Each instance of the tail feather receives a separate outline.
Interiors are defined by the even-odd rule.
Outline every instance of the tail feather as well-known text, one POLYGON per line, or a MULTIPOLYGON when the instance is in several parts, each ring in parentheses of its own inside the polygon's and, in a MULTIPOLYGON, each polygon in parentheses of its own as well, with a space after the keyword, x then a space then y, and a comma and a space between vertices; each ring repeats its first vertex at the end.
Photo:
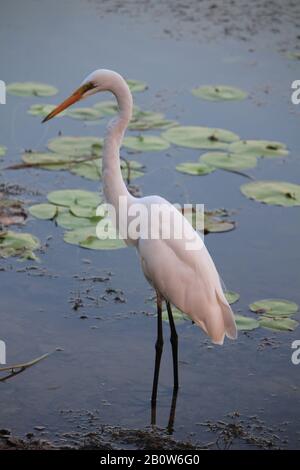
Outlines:
POLYGON ((233 312, 228 302, 225 297, 223 291, 221 295, 217 290, 216 294, 218 302, 221 308, 224 323, 225 333, 228 338, 233 339, 233 340, 237 338, 237 329, 233 312))

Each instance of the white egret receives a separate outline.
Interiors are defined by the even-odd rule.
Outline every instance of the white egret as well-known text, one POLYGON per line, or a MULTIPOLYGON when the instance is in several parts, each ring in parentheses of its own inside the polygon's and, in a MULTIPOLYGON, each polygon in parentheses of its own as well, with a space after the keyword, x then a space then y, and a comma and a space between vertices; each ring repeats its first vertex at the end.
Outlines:
MULTIPOLYGON (((217 270, 213 261, 200 236, 182 214, 171 204, 161 196, 148 196, 141 198, 136 198, 130 194, 123 180, 120 165, 120 150, 124 134, 132 116, 133 101, 132 95, 126 82, 122 76, 111 70, 99 69, 90 74, 73 94, 53 110, 42 122, 49 120, 72 104, 95 93, 107 91, 112 92, 116 98, 119 110, 118 115, 108 125, 104 145, 102 165, 103 190, 107 202, 113 206, 118 214, 122 210, 119 202, 121 197, 125 198, 127 203, 126 213, 121 214, 124 220, 129 218, 128 211, 133 204, 137 203, 144 206, 149 212, 154 204, 163 207, 163 212, 172 216, 173 228, 177 226, 184 227, 184 236, 178 240, 174 237, 154 239, 141 236, 133 239, 128 236, 126 242, 131 245, 135 246, 140 257, 142 269, 146 278, 156 291, 157 303, 157 333, 155 367, 152 394, 152 405, 156 402, 158 378, 163 345, 162 316, 162 301, 166 302, 171 334, 174 375, 174 391, 178 390, 178 342, 176 330, 172 313, 171 304, 175 306, 190 317, 216 344, 223 344, 225 335, 234 340, 237 335, 235 320, 232 310, 225 297, 217 270), (196 249, 187 249, 187 243, 193 238, 196 249)), ((163 227, 158 226, 158 233, 162 232, 163 227)))

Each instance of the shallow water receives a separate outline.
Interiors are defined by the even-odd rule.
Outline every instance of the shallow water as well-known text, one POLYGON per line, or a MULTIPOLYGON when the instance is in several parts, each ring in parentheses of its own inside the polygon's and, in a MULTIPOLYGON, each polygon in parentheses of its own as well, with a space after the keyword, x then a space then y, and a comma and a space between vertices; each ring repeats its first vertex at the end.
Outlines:
MULTIPOLYGON (((299 63, 290 62, 274 48, 257 47, 264 37, 256 38, 254 52, 249 52, 250 45, 233 40, 206 43, 190 38, 175 39, 161 36, 156 23, 135 20, 115 14, 101 16, 93 3, 77 0, 44 3, 14 0, 1 7, 0 22, 1 78, 7 82, 33 80, 49 83, 59 87, 59 96, 50 98, 21 98, 9 95, 5 106, 0 106, 0 143, 9 147, 5 163, 19 162, 22 149, 44 149, 48 139, 62 131, 64 135, 102 135, 105 123, 85 126, 82 122, 65 118, 52 121, 42 127, 39 118, 28 115, 25 110, 34 102, 57 102, 78 85, 86 74, 98 67, 112 68, 131 78, 146 80, 150 90, 135 95, 135 102, 145 109, 161 111, 185 124, 197 124, 230 129, 244 138, 279 140, 286 143, 290 150, 289 158, 260 160, 257 167, 249 172, 258 179, 276 179, 299 183, 299 111, 290 102, 290 83, 299 77, 299 63), (251 98, 243 102, 213 103, 195 99, 188 90, 200 83, 227 82, 250 91, 251 98)), ((100 422, 127 427, 146 427, 150 421, 150 396, 154 363, 155 319, 152 299, 153 293, 142 276, 137 256, 133 250, 98 252, 85 250, 63 243, 62 229, 49 222, 30 219, 24 229, 40 238, 43 244, 51 237, 41 257, 40 269, 46 268, 46 274, 38 275, 39 271, 27 269, 34 262, 1 261, 1 311, 0 338, 6 340, 8 364, 24 361, 59 347, 63 349, 36 366, 0 385, 1 402, 0 426, 22 435, 38 425, 45 426, 50 435, 75 427, 62 411, 76 410, 78 423, 84 410, 98 410, 100 422), (113 296, 104 293, 110 287, 123 290, 126 303, 115 302, 113 296), (102 276, 111 273, 107 282, 81 281, 78 277, 102 276), (70 299, 80 295, 84 306, 75 312, 70 299)), ((174 436, 178 438, 204 442, 211 439, 200 422, 221 420, 234 410, 246 417, 257 415, 267 427, 281 427, 280 439, 287 438, 286 447, 299 447, 299 367, 291 363, 291 342, 299 337, 299 329, 292 333, 275 333, 260 329, 240 336, 236 342, 227 342, 223 348, 211 346, 199 329, 186 322, 177 326, 180 339, 180 389, 177 404, 174 436), (265 337, 274 339, 275 346, 260 347, 265 337)), ((228 288, 242 294, 234 309, 246 313, 249 302, 263 298, 278 297, 300 302, 299 281, 299 208, 285 208, 265 206, 248 200, 241 195, 238 187, 247 180, 236 174, 218 171, 204 177, 195 178, 175 172, 175 165, 185 160, 197 160, 199 151, 172 147, 164 153, 145 153, 135 157, 147 166, 145 177, 136 180, 144 195, 158 193, 172 201, 205 203, 208 208, 224 207, 238 210, 234 217, 238 225, 233 232, 206 236, 206 243, 228 288)), ((25 194, 27 202, 43 201, 49 190, 73 187, 98 190, 98 184, 64 172, 21 170, 1 172, 0 182, 16 183, 39 192, 40 196, 25 194)), ((166 426, 172 393, 171 350, 166 340, 161 370, 157 413, 159 426, 166 426)), ((169 334, 167 323, 164 331, 167 339, 169 334)))

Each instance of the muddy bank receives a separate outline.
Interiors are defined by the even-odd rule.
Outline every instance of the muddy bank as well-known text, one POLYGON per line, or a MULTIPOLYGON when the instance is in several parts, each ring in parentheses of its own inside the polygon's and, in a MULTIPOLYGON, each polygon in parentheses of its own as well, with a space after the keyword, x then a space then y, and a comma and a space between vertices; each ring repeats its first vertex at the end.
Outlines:
POLYGON ((185 2, 178 0, 163 0, 159 2, 155 0, 127 0, 123 1, 115 0, 88 0, 96 6, 98 13, 102 16, 113 14, 123 15, 143 21, 151 19, 155 24, 160 26, 161 34, 177 39, 192 37, 203 41, 220 40, 227 37, 243 41, 254 39, 257 34, 263 34, 273 41, 282 46, 286 45, 299 47, 300 24, 300 3, 293 0, 277 0, 269 1, 255 0, 251 2, 244 0, 192 0, 185 2))
POLYGON ((195 445, 189 442, 179 441, 171 438, 156 430, 132 430, 113 427, 103 427, 102 432, 92 432, 82 435, 77 432, 67 434, 60 438, 62 442, 54 442, 36 437, 33 433, 29 433, 23 438, 14 436, 7 430, 0 430, 0 450, 60 450, 64 449, 79 450, 119 450, 117 449, 148 450, 152 449, 159 450, 199 450, 208 448, 195 445))
POLYGON ((142 429, 131 429, 118 426, 103 425, 99 423, 90 424, 98 419, 92 411, 85 413, 83 417, 73 425, 73 430, 57 433, 51 436, 46 427, 42 426, 35 427, 33 432, 27 433, 25 437, 16 437, 7 429, 0 430, 0 450, 24 450, 28 449, 37 450, 65 449, 84 450, 180 450, 241 449, 251 448, 256 449, 284 449, 287 443, 285 436, 286 428, 286 422, 277 427, 268 425, 256 416, 242 416, 237 412, 230 413, 223 419, 215 420, 206 420, 196 424, 205 432, 201 434, 202 441, 197 440, 194 433, 190 433, 189 437, 183 440, 175 439, 169 427, 165 429, 154 426, 148 426, 142 429))

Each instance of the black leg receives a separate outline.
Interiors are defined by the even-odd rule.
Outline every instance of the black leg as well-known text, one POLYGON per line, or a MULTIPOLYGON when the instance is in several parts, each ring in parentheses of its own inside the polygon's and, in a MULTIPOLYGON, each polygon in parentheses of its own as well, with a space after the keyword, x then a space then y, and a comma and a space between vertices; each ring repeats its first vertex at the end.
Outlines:
POLYGON ((153 382, 151 402, 152 408, 152 416, 151 423, 155 425, 156 419, 156 406, 157 394, 158 382, 160 366, 161 358, 163 347, 163 338, 162 315, 162 299, 159 293, 157 293, 157 340, 155 346, 156 351, 155 362, 155 366, 153 382))
POLYGON ((173 391, 177 391, 179 386, 178 377, 178 338, 176 330, 170 303, 167 301, 166 303, 167 307, 169 323, 170 325, 171 335, 170 339, 172 347, 173 363, 174 384, 174 388, 173 391))
POLYGON ((178 392, 178 388, 176 389, 174 388, 173 390, 171 406, 170 411, 169 420, 167 428, 168 434, 173 434, 174 428, 175 415, 176 409, 176 405, 178 392))

